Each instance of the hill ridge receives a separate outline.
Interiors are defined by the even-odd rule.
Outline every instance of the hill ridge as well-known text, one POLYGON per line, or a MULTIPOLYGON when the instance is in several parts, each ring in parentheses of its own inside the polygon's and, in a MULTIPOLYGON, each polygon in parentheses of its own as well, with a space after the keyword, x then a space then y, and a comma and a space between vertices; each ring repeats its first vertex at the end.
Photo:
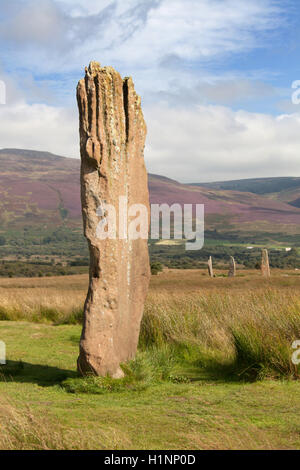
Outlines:
MULTIPOLYGON (((268 232, 300 233, 300 177, 252 178, 241 180, 232 180, 228 182, 184 184, 168 177, 149 173, 150 203, 205 204, 205 226, 207 230, 227 231, 268 232), (238 191, 236 185, 243 181, 264 185, 269 182, 276 191, 261 192, 263 188, 257 187, 247 193, 244 186, 238 191), (278 183, 284 180, 288 184, 283 187, 278 183), (223 187, 225 183, 229 185, 235 184, 234 188, 223 187)), ((51 153, 34 150, 9 148, 0 150, 0 219, 2 231, 16 227, 21 229, 26 225, 39 226, 43 224, 53 227, 62 225, 82 227, 79 178, 80 160, 56 155, 51 153)))

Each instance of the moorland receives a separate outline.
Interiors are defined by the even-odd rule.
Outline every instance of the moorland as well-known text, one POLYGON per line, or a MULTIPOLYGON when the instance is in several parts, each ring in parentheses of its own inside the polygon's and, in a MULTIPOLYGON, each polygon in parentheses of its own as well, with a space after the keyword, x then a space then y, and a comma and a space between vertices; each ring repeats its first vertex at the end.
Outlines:
POLYGON ((1 422, 0 448, 21 449, 297 449, 300 445, 299 415, 300 411, 299 367, 292 362, 292 342, 300 338, 300 274, 294 270, 272 270, 272 279, 263 279, 257 270, 239 270, 237 277, 229 279, 224 271, 216 270, 216 277, 210 280, 205 270, 166 270, 152 278, 141 327, 139 346, 136 358, 122 365, 126 377, 117 380, 93 377, 81 378, 77 376, 76 365, 84 300, 88 281, 86 274, 58 277, 0 279, 0 339, 7 344, 7 365, 0 366, 1 422))

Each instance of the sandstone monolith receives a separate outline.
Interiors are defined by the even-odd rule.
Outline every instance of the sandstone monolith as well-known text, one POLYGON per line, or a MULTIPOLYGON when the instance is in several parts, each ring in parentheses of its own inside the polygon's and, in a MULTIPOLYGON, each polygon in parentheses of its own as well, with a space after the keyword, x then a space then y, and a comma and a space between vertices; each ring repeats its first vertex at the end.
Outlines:
POLYGON ((262 275, 265 277, 270 277, 270 271, 269 262, 268 251, 267 249, 263 249, 262 252, 261 269, 262 275))
MULTIPOLYGON (((148 288, 150 274, 148 252, 148 242, 146 238, 131 239, 127 238, 126 205, 141 204, 149 211, 149 198, 146 172, 143 155, 146 133, 146 127, 143 116, 140 97, 136 94, 132 78, 121 78, 120 74, 111 67, 102 68, 98 62, 91 62, 85 73, 85 77, 78 82, 77 91, 80 125, 81 174, 81 196, 84 231, 89 246, 90 258, 89 287, 84 309, 84 318, 78 362, 78 372, 83 375, 90 373, 103 376, 108 374, 113 377, 121 377, 123 373, 119 364, 133 358, 136 352, 144 303, 148 288), (99 222, 106 223, 107 205, 114 206, 117 215, 117 234, 114 239, 112 231, 106 237, 99 238, 97 229, 99 222), (121 196, 122 208, 118 207, 121 196)), ((147 233, 149 220, 147 215, 146 228, 147 233)))
POLYGON ((212 262, 212 258, 210 255, 208 262, 208 272, 210 277, 212 278, 214 277, 213 266, 212 262))
POLYGON ((230 258, 230 262, 228 274, 228 277, 235 277, 236 275, 236 265, 234 257, 231 256, 230 258))

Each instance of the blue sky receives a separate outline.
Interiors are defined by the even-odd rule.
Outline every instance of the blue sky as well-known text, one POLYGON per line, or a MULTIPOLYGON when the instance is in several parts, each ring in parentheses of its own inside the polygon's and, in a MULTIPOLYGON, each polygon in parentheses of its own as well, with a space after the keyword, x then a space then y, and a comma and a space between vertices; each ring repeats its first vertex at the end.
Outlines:
POLYGON ((300 176, 299 152, 300 148, 300 121, 299 106, 291 103, 292 81, 300 79, 299 23, 300 19, 300 4, 295 0, 153 0, 2 0, 0 10, 0 77, 7 85, 7 104, 0 107, 0 146, 45 150, 71 157, 79 157, 78 144, 78 121, 74 89, 90 60, 98 60, 103 65, 112 65, 123 75, 131 75, 142 98, 145 116, 149 128, 145 157, 149 171, 184 181, 204 181, 265 176, 300 176))

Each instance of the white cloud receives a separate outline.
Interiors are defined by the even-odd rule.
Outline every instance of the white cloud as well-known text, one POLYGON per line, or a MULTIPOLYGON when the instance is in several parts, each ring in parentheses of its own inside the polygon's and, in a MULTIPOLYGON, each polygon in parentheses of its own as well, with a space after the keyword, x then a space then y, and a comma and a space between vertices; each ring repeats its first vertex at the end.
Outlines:
MULTIPOLYGON (((241 111, 235 112, 226 107, 216 106, 197 106, 190 110, 182 108, 170 108, 164 104, 145 108, 145 116, 148 127, 148 133, 145 156, 148 171, 170 177, 185 182, 200 182, 239 178, 267 176, 283 176, 300 175, 300 135, 299 131, 300 121, 300 114, 284 115, 277 117, 265 114, 258 114, 241 111)), ((0 147, 14 147, 48 151, 70 157, 78 157, 79 147, 77 110, 54 107, 41 104, 28 105, 24 102, 18 102, 8 106, 0 106, 0 147)))
POLYGON ((0 106, 0 144, 1 148, 18 148, 48 151, 61 155, 72 157, 78 157, 79 147, 78 124, 78 119, 75 110, 49 106, 42 104, 37 104, 29 105, 24 102, 20 101, 9 106, 0 106))
POLYGON ((224 75, 214 76, 209 72, 209 62, 233 53, 246 52, 265 43, 266 35, 281 23, 277 0, 125 0, 39 0, 3 0, 1 4, 5 20, 0 27, 0 40, 3 68, 7 67, 15 81, 8 79, 8 106, 0 106, 0 147, 16 147, 51 151, 55 153, 75 157, 79 155, 77 110, 49 105, 63 101, 68 89, 74 88, 74 105, 76 78, 82 76, 84 67, 91 59, 100 60, 103 65, 113 65, 124 75, 133 75, 138 92, 143 94, 144 108, 149 131, 146 152, 146 161, 149 171, 185 181, 206 181, 248 177, 300 174, 299 159, 300 144, 299 115, 275 117, 265 114, 254 114, 206 104, 211 102, 225 105, 249 98, 253 100, 276 93, 274 89, 258 80, 224 75), (44 86, 35 88, 36 76, 44 86))
POLYGON ((52 0, 39 0, 39 2, 32 0, 28 0, 24 2, 18 2, 19 5, 13 0, 11 8, 7 8, 5 21, 2 21, 0 29, 0 35, 2 39, 16 43, 19 43, 19 48, 28 47, 28 44, 34 45, 38 44, 43 47, 48 48, 53 47, 54 44, 64 40, 64 16, 62 12, 52 0))
POLYGON ((92 0, 56 0, 57 4, 61 6, 62 9, 73 17, 95 15, 108 6, 112 3, 112 0, 96 0, 98 1, 92 0))
POLYGON ((274 18, 275 8, 270 5, 274 2, 262 1, 226 0, 222 1, 214 0, 164 0, 157 8, 149 11, 147 21, 143 28, 137 29, 127 42, 121 44, 117 51, 113 51, 113 55, 120 60, 124 57, 128 61, 128 57, 136 63, 146 60, 153 66, 159 58, 165 54, 174 54, 179 57, 190 60, 202 59, 229 52, 238 52, 252 48, 256 42, 258 32, 267 30, 274 27, 274 18))
MULTIPOLYGON (((279 24, 280 20, 277 0, 158 0, 50 0, 1 0, 5 20, 0 24, 0 45, 2 49, 2 68, 14 77, 17 87, 23 89, 25 98, 31 102, 35 92, 39 101, 48 95, 57 103, 69 102, 77 81, 82 76, 84 67, 91 60, 98 60, 104 65, 113 65, 124 75, 133 75, 138 93, 143 95, 144 102, 161 99, 160 92, 169 102, 187 99, 186 104, 214 102, 226 104, 236 100, 236 96, 248 92, 257 94, 258 86, 246 80, 235 83, 225 83, 223 75, 223 84, 210 83, 208 59, 216 61, 225 55, 248 50, 264 43, 265 35, 279 24), (38 83, 43 83, 42 87, 34 89, 34 80, 38 83), (32 76, 32 86, 28 84, 32 76)), ((50 103, 47 97, 43 100, 50 103)), ((267 87, 263 89, 268 93, 267 87)))
POLYGON ((280 19, 276 0, 156 0, 43 0, 2 0, 5 21, 0 26, 0 45, 2 49, 2 68, 14 76, 15 86, 30 103, 36 101, 51 104, 69 104, 75 101, 75 88, 77 80, 82 77, 84 67, 92 60, 98 60, 104 65, 113 65, 123 76, 132 74, 138 92, 146 104, 163 99, 169 103, 189 107, 195 103, 206 104, 210 102, 227 105, 238 101, 241 96, 263 99, 263 93, 270 94, 268 87, 241 77, 237 80, 237 76, 225 77, 224 72, 211 74, 208 61, 221 59, 228 54, 245 52, 264 43, 265 35, 278 25, 280 19))
POLYGON ((270 85, 259 80, 251 80, 238 76, 227 78, 226 76, 220 77, 215 76, 213 77, 204 77, 200 80, 195 77, 189 77, 184 85, 183 80, 179 81, 174 79, 170 81, 168 89, 152 94, 152 101, 164 101, 170 104, 179 105, 187 107, 197 104, 205 104, 209 103, 225 105, 262 99, 269 97, 279 96, 280 91, 270 85))
POLYGON ((300 135, 299 131, 300 121, 300 114, 284 115, 277 117, 265 114, 258 114, 241 111, 235 112, 228 108, 217 106, 198 106, 191 110, 180 108, 170 108, 166 106, 155 106, 146 110, 146 117, 148 125, 148 136, 146 152, 147 167, 149 172, 165 175, 184 182, 200 182, 252 177, 300 175, 300 135))
POLYGON ((185 60, 199 61, 227 53, 246 51, 260 44, 260 33, 265 33, 278 25, 279 11, 274 0, 186 0, 108 0, 96 2, 40 0, 23 0, 18 10, 16 0, 9 0, 16 8, 6 7, 6 21, 0 28, 0 38, 18 46, 14 53, 20 67, 29 66, 42 74, 56 68, 59 72, 77 70, 92 59, 98 59, 106 65, 110 64, 124 68, 129 67, 131 71, 146 70, 153 76, 157 66, 165 58, 173 55, 185 60))

